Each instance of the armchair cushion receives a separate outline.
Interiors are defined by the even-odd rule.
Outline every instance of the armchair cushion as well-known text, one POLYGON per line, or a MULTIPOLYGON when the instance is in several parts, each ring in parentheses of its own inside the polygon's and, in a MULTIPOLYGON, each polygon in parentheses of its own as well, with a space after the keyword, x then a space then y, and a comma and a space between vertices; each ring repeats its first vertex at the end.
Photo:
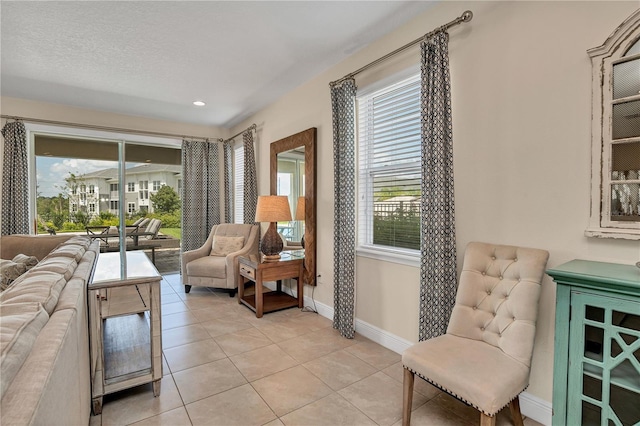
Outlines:
POLYGON ((187 275, 192 276, 222 278, 226 278, 226 259, 222 256, 208 256, 196 259, 188 263, 186 266, 187 275))
POLYGON ((240 250, 244 245, 245 240, 244 236, 224 236, 216 235, 213 240, 212 249, 209 256, 226 256, 232 253, 240 250))

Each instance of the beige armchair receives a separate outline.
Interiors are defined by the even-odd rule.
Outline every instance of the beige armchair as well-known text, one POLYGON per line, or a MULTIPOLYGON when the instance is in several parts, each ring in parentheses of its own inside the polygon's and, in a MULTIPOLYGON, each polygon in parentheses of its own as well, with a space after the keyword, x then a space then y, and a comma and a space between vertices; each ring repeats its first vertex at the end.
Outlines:
POLYGON ((192 286, 202 286, 226 289, 230 291, 230 297, 234 296, 237 290, 239 277, 238 272, 238 257, 242 255, 258 254, 259 233, 260 229, 259 225, 241 224, 221 224, 213 226, 208 238, 201 248, 182 253, 181 262, 182 282, 185 287, 185 293, 189 293, 192 286))
POLYGON ((416 375, 480 411, 480 425, 495 425, 496 413, 509 404, 515 425, 523 425, 518 396, 528 386, 541 282, 549 253, 543 250, 481 243, 470 243, 466 249, 462 272, 453 309, 446 334, 416 344, 404 352, 402 358, 404 370, 403 425, 410 425, 414 377, 416 375))
POLYGON ((293 241, 288 240, 281 234, 279 234, 282 240, 283 244, 283 251, 290 250, 304 250, 304 247, 302 246, 300 241, 295 242, 293 241))

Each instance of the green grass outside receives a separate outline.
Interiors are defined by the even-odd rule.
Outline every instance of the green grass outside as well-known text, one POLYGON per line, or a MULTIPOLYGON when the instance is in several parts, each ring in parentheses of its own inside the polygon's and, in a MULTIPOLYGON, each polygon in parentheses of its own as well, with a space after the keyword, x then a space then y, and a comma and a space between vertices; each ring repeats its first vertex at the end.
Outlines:
POLYGON ((165 235, 167 235, 177 239, 181 239, 181 228, 166 228, 162 227, 159 232, 165 235))

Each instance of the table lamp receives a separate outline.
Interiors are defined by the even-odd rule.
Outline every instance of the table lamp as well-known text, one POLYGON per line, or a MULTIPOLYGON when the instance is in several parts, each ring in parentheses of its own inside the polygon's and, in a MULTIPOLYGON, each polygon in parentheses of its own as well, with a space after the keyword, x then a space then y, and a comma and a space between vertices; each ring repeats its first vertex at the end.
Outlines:
MULTIPOLYGON (((298 198, 298 199, 295 216, 295 220, 304 221, 305 219, 305 198, 306 197, 302 196, 298 198)), ((304 232, 301 238, 301 245, 304 249, 304 232)))
POLYGON ((256 209, 255 222, 269 222, 269 226, 260 243, 260 251, 263 253, 265 261, 278 261, 283 247, 282 239, 278 233, 276 227, 276 222, 281 221, 292 221, 291 212, 287 196, 269 195, 271 196, 259 196, 256 209))

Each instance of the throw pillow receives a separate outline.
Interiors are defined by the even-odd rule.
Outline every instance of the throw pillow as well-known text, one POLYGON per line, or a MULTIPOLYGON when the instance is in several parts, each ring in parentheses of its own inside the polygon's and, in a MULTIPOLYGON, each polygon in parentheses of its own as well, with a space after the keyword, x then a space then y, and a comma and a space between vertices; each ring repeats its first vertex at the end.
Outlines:
POLYGON ((27 271, 29 270, 38 263, 38 259, 34 256, 30 256, 23 254, 18 254, 11 260, 14 262, 20 264, 24 264, 25 266, 27 271))
POLYGON ((19 277, 26 271, 26 267, 24 264, 2 259, 0 262, 0 291, 4 291, 19 277))
POLYGON ((241 250, 244 245, 244 236, 219 236, 215 235, 213 240, 212 249, 210 253, 211 256, 226 256, 231 253, 241 250))

